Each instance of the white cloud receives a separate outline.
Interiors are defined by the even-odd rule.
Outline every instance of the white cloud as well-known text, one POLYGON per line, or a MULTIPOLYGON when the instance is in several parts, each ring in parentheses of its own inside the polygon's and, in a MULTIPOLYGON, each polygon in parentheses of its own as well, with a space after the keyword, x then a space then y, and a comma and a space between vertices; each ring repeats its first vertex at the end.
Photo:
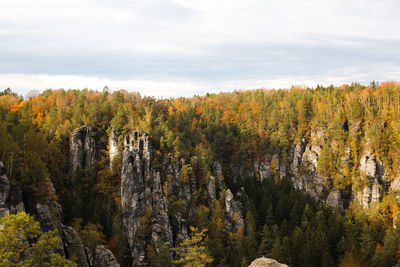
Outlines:
MULTIPOLYGON (((125 90, 138 92, 143 96, 152 96, 158 98, 167 98, 181 96, 189 97, 195 95, 204 95, 207 93, 215 93, 232 91, 236 90, 259 89, 259 88, 274 89, 289 88, 293 85, 308 87, 315 87, 317 84, 327 86, 332 84, 338 86, 346 83, 357 82, 368 84, 371 80, 360 74, 354 75, 344 75, 344 73, 354 73, 355 71, 350 69, 346 69, 341 76, 306 76, 282 77, 277 79, 259 80, 252 80, 236 79, 214 82, 207 82, 196 80, 166 80, 162 81, 146 80, 121 80, 102 77, 71 75, 53 75, 41 74, 37 75, 23 74, 0 74, 0 89, 10 87, 14 89, 18 88, 18 93, 25 95, 32 90, 57 89, 80 89, 87 88, 97 90, 101 90, 106 86, 112 90, 127 89, 125 90)), ((400 68, 392 70, 389 76, 389 80, 393 80, 400 76, 400 68)), ((384 81, 378 78, 374 81, 384 81)))

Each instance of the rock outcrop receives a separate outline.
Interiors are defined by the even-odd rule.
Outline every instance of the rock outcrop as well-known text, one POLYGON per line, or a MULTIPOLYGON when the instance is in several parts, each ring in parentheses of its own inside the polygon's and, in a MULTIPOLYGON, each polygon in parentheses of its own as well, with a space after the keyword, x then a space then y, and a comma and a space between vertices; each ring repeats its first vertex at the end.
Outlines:
POLYGON ((101 159, 100 148, 100 143, 97 130, 90 126, 82 126, 73 132, 70 138, 70 150, 69 161, 70 171, 74 171, 78 169, 85 169, 93 167, 95 163, 101 159))
POLYGON ((104 246, 100 245, 102 246, 97 246, 95 250, 93 259, 93 263, 92 267, 118 267, 120 266, 117 262, 114 256, 111 251, 107 249, 104 246))
POLYGON ((0 160, 0 217, 2 217, 6 214, 14 214, 20 211, 24 211, 25 209, 22 198, 22 193, 14 181, 10 181, 7 176, 5 167, 3 162, 0 160))
POLYGON ((216 197, 216 180, 214 176, 210 176, 210 177, 207 183, 207 189, 208 195, 210 198, 211 199, 215 199, 216 197))
POLYGON ((118 137, 115 132, 113 127, 112 127, 110 132, 109 139, 109 151, 110 167, 111 171, 113 168, 113 162, 114 158, 118 155, 118 137))
MULTIPOLYGON (((281 178, 287 176, 291 181, 294 187, 308 194, 316 200, 321 201, 342 212, 343 212, 345 207, 344 202, 348 205, 349 199, 342 200, 343 195, 347 196, 351 193, 353 201, 365 209, 369 208, 378 207, 385 190, 400 190, 400 178, 395 178, 391 183, 387 183, 388 178, 387 171, 380 160, 369 147, 368 140, 360 157, 359 162, 355 165, 351 159, 352 152, 348 144, 341 153, 340 161, 341 167, 338 171, 344 176, 346 171, 354 169, 354 165, 359 166, 358 170, 360 174, 361 183, 347 189, 343 192, 337 188, 334 184, 333 178, 322 175, 319 166, 319 162, 323 148, 328 145, 335 146, 334 142, 331 144, 326 144, 325 136, 325 131, 321 130, 312 130, 310 136, 292 145, 289 155, 289 163, 283 161, 278 154, 271 154, 267 152, 262 160, 254 159, 254 172, 257 173, 261 181, 270 177, 281 178)), ((347 126, 343 128, 350 135, 355 135, 361 131, 362 122, 345 122, 347 126)), ((236 171, 242 168, 236 167, 236 171)))
POLYGON ((271 161, 270 157, 266 156, 264 160, 261 161, 257 160, 254 161, 254 168, 256 172, 257 173, 259 174, 260 182, 264 181, 266 179, 270 178, 271 174, 270 172, 271 166, 271 161))
POLYGON ((318 158, 320 154, 320 145, 305 145, 304 143, 296 146, 297 148, 294 149, 294 153, 295 158, 292 163, 291 170, 292 175, 291 178, 294 187, 305 192, 317 200, 323 200, 324 190, 324 186, 328 180, 327 177, 322 176, 318 174, 318 158), (303 151, 302 147, 306 147, 303 151))
MULTIPOLYGON (((240 229, 244 230, 245 229, 242 211, 242 205, 240 201, 234 198, 234 196, 229 188, 225 193, 225 216, 224 225, 226 229, 230 232, 236 232, 240 229)), ((240 198, 242 193, 238 191, 237 198, 240 198)))
POLYGON ((219 199, 222 194, 225 212, 224 221, 228 231, 235 232, 239 229, 245 230, 242 212, 242 205, 240 200, 242 192, 238 192, 235 198, 229 188, 223 195, 223 178, 221 165, 216 162, 210 168, 212 173, 205 184, 199 185, 191 169, 196 167, 188 164, 182 159, 177 159, 170 155, 164 157, 157 170, 153 167, 152 148, 150 139, 148 135, 135 132, 124 138, 124 148, 122 157, 121 190, 122 215, 124 228, 134 265, 147 265, 146 252, 149 245, 156 249, 156 240, 161 239, 168 247, 177 246, 180 242, 189 237, 188 232, 189 227, 187 219, 194 216, 197 208, 198 195, 207 200, 201 204, 210 205, 213 200, 219 199), (173 209, 169 212, 167 193, 170 197, 173 209))
POLYGON ((289 267, 288 265, 279 263, 275 260, 268 258, 262 257, 253 261, 249 266, 250 267, 289 267))
POLYGON ((134 132, 125 138, 123 156, 121 179, 121 199, 123 215, 123 222, 125 231, 134 262, 134 264, 145 264, 146 245, 151 242, 154 246, 156 241, 160 238, 169 245, 173 244, 172 230, 168 216, 168 204, 166 196, 162 193, 160 173, 156 172, 152 167, 151 156, 152 153, 150 140, 148 134, 140 135, 136 132, 134 132), (149 235, 152 240, 147 240, 149 235), (150 235, 147 234, 150 230, 150 235))
POLYGON ((378 207, 381 198, 380 193, 380 184, 385 174, 383 165, 376 157, 371 151, 370 149, 366 149, 362 155, 360 159, 360 168, 359 168, 362 181, 363 181, 364 187, 359 188, 353 186, 353 199, 363 208, 378 207))
POLYGON ((336 190, 338 189, 334 190, 331 190, 326 200, 326 204, 327 204, 331 207, 339 210, 339 212, 343 213, 344 211, 343 203, 340 190, 336 190))
POLYGON ((82 243, 81 239, 77 233, 72 227, 68 226, 63 226, 62 230, 64 247, 65 249, 66 255, 68 258, 72 258, 76 260, 77 265, 80 267, 84 267, 89 266, 89 263, 85 248, 82 243))

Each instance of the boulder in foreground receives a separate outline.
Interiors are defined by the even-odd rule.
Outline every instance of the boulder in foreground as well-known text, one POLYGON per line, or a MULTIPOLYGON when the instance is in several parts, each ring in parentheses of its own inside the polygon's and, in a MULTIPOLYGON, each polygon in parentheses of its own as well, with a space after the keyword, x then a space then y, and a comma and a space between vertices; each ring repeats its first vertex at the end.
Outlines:
POLYGON ((279 263, 275 260, 269 258, 261 257, 253 261, 249 267, 289 267, 288 265, 279 263))

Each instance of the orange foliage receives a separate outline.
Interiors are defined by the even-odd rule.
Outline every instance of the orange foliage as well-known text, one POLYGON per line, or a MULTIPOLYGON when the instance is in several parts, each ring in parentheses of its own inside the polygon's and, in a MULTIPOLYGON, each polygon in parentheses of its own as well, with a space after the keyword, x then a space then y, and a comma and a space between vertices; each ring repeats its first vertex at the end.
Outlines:
POLYGON ((377 245, 375 249, 375 254, 379 253, 383 251, 383 247, 382 244, 378 243, 377 244, 377 245))
POLYGON ((43 97, 45 96, 38 96, 31 99, 32 107, 32 115, 35 119, 39 123, 43 121, 45 116, 46 111, 49 109, 50 105, 51 102, 45 101, 48 100, 43 97))
POLYGON ((172 101, 174 102, 173 103, 178 112, 181 113, 186 110, 186 106, 184 100, 182 99, 176 99, 172 101))
POLYGON ((0 108, 4 110, 11 110, 14 106, 18 104, 18 98, 16 96, 12 95, 2 95, 4 96, 0 96, 0 108))
POLYGON ((201 115, 203 111, 203 107, 202 106, 198 106, 196 109, 195 114, 200 115, 201 115))
POLYGON ((102 95, 101 93, 93 93, 89 95, 89 101, 90 103, 94 102, 99 99, 102 95))

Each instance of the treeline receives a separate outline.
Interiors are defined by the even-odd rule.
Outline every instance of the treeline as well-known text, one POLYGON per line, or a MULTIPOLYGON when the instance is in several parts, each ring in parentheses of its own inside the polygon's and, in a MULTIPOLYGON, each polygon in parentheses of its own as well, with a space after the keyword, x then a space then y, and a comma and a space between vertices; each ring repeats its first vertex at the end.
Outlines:
MULTIPOLYGON (((294 88, 287 90, 260 90, 214 94, 189 98, 165 99, 160 100, 125 91, 59 90, 48 90, 37 96, 24 100, 8 89, 0 93, 0 155, 7 168, 9 177, 15 178, 29 198, 59 198, 64 208, 65 221, 72 223, 75 218, 82 218, 81 228, 90 223, 102 225, 95 232, 103 231, 109 245, 123 263, 125 255, 123 235, 109 235, 116 230, 109 218, 119 218, 120 163, 117 158, 115 172, 110 171, 107 152, 94 169, 78 172, 73 185, 68 170, 69 136, 73 130, 83 125, 90 125, 97 128, 105 144, 112 125, 120 137, 132 130, 150 134, 155 152, 154 165, 161 165, 164 157, 171 153, 176 161, 184 158, 186 171, 190 171, 204 185, 211 174, 210 166, 216 161, 222 164, 225 183, 235 192, 244 186, 247 197, 244 204, 246 227, 241 235, 230 237, 219 223, 222 203, 213 202, 210 207, 198 206, 198 216, 189 221, 195 226, 207 229, 207 245, 216 266, 236 266, 248 264, 257 256, 265 255, 294 266, 332 266, 338 263, 356 265, 393 266, 398 260, 398 230, 393 227, 398 210, 398 201, 394 194, 384 197, 379 209, 369 212, 361 212, 350 207, 344 215, 334 213, 292 189, 287 179, 280 179, 279 174, 260 184, 257 174, 234 182, 231 165, 242 165, 244 169, 252 169, 254 160, 263 158, 266 153, 279 155, 280 164, 290 164, 293 144, 309 139, 314 131, 324 131, 324 137, 319 165, 321 174, 332 179, 336 186, 346 192, 355 184, 362 182, 357 166, 363 147, 368 146, 385 166, 389 173, 383 178, 389 181, 399 176, 400 160, 400 84, 392 82, 367 86, 355 84, 338 87, 294 88), (345 152, 345 147, 350 147, 352 168, 342 172, 341 158, 345 152), (47 185, 50 177, 56 187, 57 197, 47 185), (350 134, 347 127, 357 123, 359 131, 350 134), (70 195, 72 187, 76 195, 70 195)), ((179 198, 171 201, 179 208, 179 198)))
POLYGON ((277 183, 271 180, 264 181, 261 187, 253 180, 245 180, 246 191, 250 198, 246 206, 246 233, 243 240, 242 259, 242 266, 247 266, 254 258, 264 256, 275 259, 290 266, 393 266, 398 264, 398 254, 400 242, 400 231, 389 224, 377 210, 372 214, 363 213, 359 210, 347 209, 345 214, 336 213, 321 203, 316 203, 302 192, 294 190, 289 180, 285 179, 277 183))

